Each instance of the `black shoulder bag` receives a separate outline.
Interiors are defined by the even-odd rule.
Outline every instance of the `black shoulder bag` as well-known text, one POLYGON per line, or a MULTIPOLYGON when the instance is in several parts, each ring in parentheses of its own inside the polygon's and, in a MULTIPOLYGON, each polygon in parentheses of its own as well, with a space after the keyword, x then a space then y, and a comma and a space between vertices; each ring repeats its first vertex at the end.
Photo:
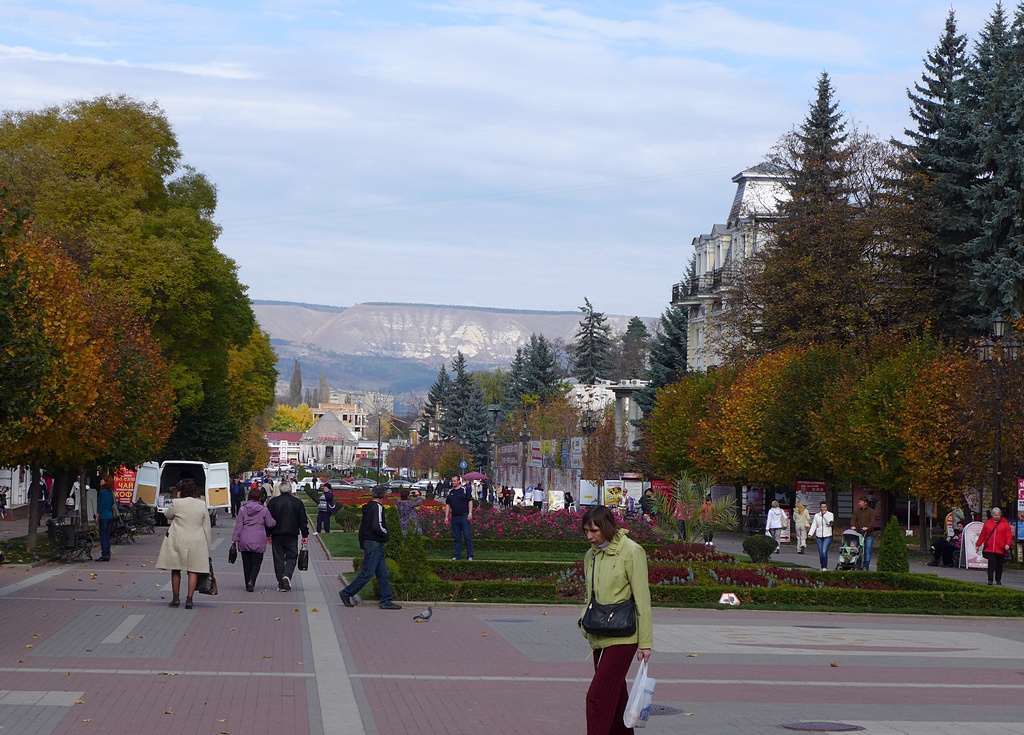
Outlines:
POLYGON ((631 593, 629 600, 613 604, 602 604, 596 601, 594 586, 596 571, 596 556, 595 554, 591 580, 591 596, 580 622, 582 627, 588 634, 603 637, 626 637, 634 635, 637 629, 634 598, 631 593))

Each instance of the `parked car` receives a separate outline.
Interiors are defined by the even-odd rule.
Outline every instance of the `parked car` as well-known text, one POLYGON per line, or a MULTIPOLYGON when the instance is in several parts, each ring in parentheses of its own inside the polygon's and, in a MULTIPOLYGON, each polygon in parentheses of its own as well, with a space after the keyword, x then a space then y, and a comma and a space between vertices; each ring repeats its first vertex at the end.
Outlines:
POLYGON ((354 478, 348 483, 358 487, 369 488, 373 487, 378 484, 378 483, 368 478, 354 478))
POLYGON ((415 489, 423 491, 427 490, 428 486, 434 487, 437 484, 428 479, 422 479, 413 483, 412 486, 415 489))

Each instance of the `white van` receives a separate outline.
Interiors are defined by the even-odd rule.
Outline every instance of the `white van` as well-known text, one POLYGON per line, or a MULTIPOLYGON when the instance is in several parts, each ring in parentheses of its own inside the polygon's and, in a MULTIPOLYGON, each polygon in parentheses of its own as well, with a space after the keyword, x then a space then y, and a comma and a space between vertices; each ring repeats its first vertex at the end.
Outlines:
POLYGON ((158 524, 167 525, 163 512, 165 507, 170 503, 174 486, 183 478, 192 478, 205 499, 210 511, 211 525, 216 525, 217 509, 230 507, 230 476, 228 463, 208 463, 197 461, 169 460, 161 463, 148 462, 139 467, 137 471, 133 496, 133 502, 141 501, 147 504, 156 506, 156 520, 158 524))

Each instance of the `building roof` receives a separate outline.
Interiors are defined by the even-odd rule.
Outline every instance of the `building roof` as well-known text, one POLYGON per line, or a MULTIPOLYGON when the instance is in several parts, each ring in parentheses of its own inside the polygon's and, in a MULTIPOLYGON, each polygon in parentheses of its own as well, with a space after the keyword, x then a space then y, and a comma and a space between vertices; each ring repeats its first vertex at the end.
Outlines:
POLYGON ((267 441, 285 441, 295 443, 299 442, 303 435, 302 432, 266 432, 265 437, 267 441))
POLYGON ((302 442, 313 442, 325 444, 355 443, 358 437, 332 412, 328 411, 311 427, 301 437, 302 442))

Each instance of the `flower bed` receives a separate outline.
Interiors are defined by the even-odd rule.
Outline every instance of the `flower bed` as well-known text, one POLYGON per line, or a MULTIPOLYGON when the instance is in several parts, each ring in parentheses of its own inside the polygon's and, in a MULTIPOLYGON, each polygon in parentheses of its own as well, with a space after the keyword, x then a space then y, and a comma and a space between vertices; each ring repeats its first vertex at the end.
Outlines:
MULTIPOLYGON (((577 513, 561 512, 540 512, 528 509, 522 510, 514 508, 509 510, 483 508, 475 510, 472 528, 474 539, 492 539, 585 541, 580 527, 581 515, 577 513)), ((450 528, 444 524, 444 510, 426 509, 420 515, 425 535, 429 538, 449 538, 451 533, 450 528)), ((650 544, 659 545, 665 541, 657 528, 637 521, 626 525, 630 538, 642 545, 650 544)))

